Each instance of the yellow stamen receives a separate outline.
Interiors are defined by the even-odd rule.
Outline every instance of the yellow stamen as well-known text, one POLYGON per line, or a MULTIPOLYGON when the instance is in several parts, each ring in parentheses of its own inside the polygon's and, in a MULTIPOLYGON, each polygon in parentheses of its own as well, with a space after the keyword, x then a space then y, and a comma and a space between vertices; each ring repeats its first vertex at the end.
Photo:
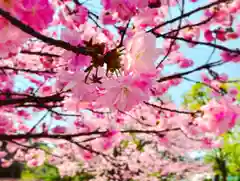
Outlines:
POLYGON ((144 52, 145 51, 142 51, 136 54, 136 60, 139 60, 142 56, 144 52))
POLYGON ((127 87, 124 87, 123 90, 124 95, 128 95, 129 91, 127 87))

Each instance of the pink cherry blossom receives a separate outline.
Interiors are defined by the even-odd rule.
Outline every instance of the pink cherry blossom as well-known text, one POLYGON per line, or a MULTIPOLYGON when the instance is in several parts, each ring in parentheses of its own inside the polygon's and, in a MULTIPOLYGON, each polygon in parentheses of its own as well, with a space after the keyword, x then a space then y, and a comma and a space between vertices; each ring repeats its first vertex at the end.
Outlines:
POLYGON ((136 11, 134 6, 132 6, 130 2, 121 0, 101 0, 102 4, 106 10, 110 10, 109 9, 118 13, 118 17, 122 19, 123 20, 127 20, 132 16, 134 15, 136 11))
POLYGON ((104 86, 108 91, 102 96, 97 100, 103 105, 115 109, 123 111, 127 111, 131 110, 134 106, 138 104, 142 101, 147 100, 148 97, 146 93, 144 93, 142 89, 142 85, 140 88, 137 84, 136 86, 134 79, 132 81, 130 76, 128 76, 119 81, 115 80, 110 80, 105 82, 104 86))
POLYGON ((117 21, 115 16, 114 18, 114 15, 109 12, 102 11, 101 18, 101 20, 104 25, 108 25, 115 24, 117 21))
POLYGON ((48 25, 53 19, 54 12, 53 8, 49 2, 47 1, 49 0, 21 0, 21 4, 20 2, 19 7, 16 11, 17 11, 17 14, 22 21, 30 25, 37 30, 41 30, 46 28, 48 25))
MULTIPOLYGON (((183 37, 186 39, 191 40, 198 40, 200 37, 200 30, 199 28, 195 28, 189 27, 191 28, 186 28, 183 33, 183 37)), ((195 46, 195 44, 189 44, 190 48, 191 47, 195 46)), ((190 27, 192 23, 189 22, 190 27)))
POLYGON ((226 37, 226 32, 224 32, 224 30, 219 29, 221 30, 217 30, 215 31, 216 37, 217 39, 221 41, 226 41, 227 40, 226 37))
POLYGON ((156 48, 156 39, 153 35, 149 34, 145 34, 144 32, 137 32, 127 43, 127 52, 128 52, 125 58, 125 62, 124 64, 126 65, 125 70, 129 72, 133 71, 138 73, 151 72, 155 71, 155 67, 154 62, 159 57, 162 52, 161 48, 156 48))
POLYGON ((2 114, 4 115, 0 115, 0 132, 1 134, 5 133, 10 130, 13 126, 13 120, 10 119, 12 118, 10 118, 6 115, 2 114))
POLYGON ((224 133, 226 131, 231 128, 237 123, 238 118, 237 114, 238 115, 239 108, 235 106, 228 107, 227 102, 226 100, 219 100, 221 101, 212 100, 206 105, 201 108, 204 113, 204 114, 202 118, 198 118, 200 127, 202 124, 205 130, 206 129, 206 127, 209 132, 213 132, 219 135, 224 133))
POLYGON ((53 128, 52 131, 53 133, 58 134, 62 134, 66 132, 66 127, 62 126, 57 126, 53 128))
POLYGON ((127 20, 136 14, 137 10, 136 7, 140 8, 144 8, 148 6, 148 0, 134 0, 130 1, 118 0, 101 0, 102 6, 103 4, 104 9, 113 11, 117 12, 119 18, 123 20, 127 20))
POLYGON ((75 10, 77 13, 76 13, 72 15, 72 19, 75 24, 76 25, 78 26, 85 23, 87 21, 88 17, 88 9, 86 7, 82 6, 77 6, 75 10))
POLYGON ((213 33, 211 30, 207 30, 204 32, 204 36, 205 38, 208 42, 212 42, 214 40, 213 33))
POLYGON ((133 19, 134 23, 134 26, 135 24, 136 28, 140 28, 142 27, 143 29, 147 27, 148 26, 153 26, 160 23, 162 20, 162 18, 166 15, 162 13, 162 11, 157 10, 159 9, 144 9, 136 16, 135 15, 133 19))
POLYGON ((236 97, 239 92, 237 88, 231 88, 230 87, 229 92, 230 95, 235 97, 235 95, 236 97))
POLYGON ((240 0, 224 2, 211 0, 207 2, 192 0, 183 2, 174 0, 100 0, 101 8, 90 6, 89 2, 62 0, 5 0, 0 2, 0 82, 0 161, 2 167, 8 167, 16 161, 24 163, 29 167, 37 167, 47 163, 56 167, 61 177, 72 177, 83 170, 95 176, 91 181, 122 180, 130 180, 157 181, 156 172, 161 178, 172 173, 176 176, 175 180, 187 179, 190 173, 194 175, 198 172, 213 172, 212 165, 206 165, 192 158, 192 152, 198 150, 209 150, 222 147, 222 136, 238 124, 240 109, 238 102, 239 93, 237 83, 233 78, 227 64, 238 66, 240 55, 237 45, 240 33, 238 18, 240 11, 240 0), (196 83, 203 86, 185 95, 182 90, 187 91, 191 85, 196 83), (50 145, 48 151, 36 146, 40 144, 50 145), (186 7, 193 3, 198 3, 188 11, 186 7), (184 4, 185 8, 178 8, 179 4, 184 4), (180 160, 179 156, 185 158, 180 160))
POLYGON ((238 54, 234 53, 226 52, 225 51, 220 54, 223 60, 223 61, 230 62, 239 62, 240 58, 240 56, 238 54))
POLYGON ((30 150, 25 156, 26 162, 27 160, 27 165, 30 167, 36 167, 41 165, 44 164, 45 158, 45 152, 43 150, 33 149, 35 150, 30 150))
POLYGON ((61 178, 62 177, 67 176, 71 176, 72 178, 75 174, 76 175, 77 172, 79 168, 78 169, 77 163, 71 162, 70 161, 64 164, 58 165, 57 167, 60 173, 61 178), (66 168, 66 164, 68 165, 66 168))
POLYGON ((204 83, 209 84, 211 83, 211 80, 209 76, 205 73, 201 73, 201 78, 204 83))
POLYGON ((228 40, 231 39, 229 40, 234 40, 238 38, 239 36, 237 33, 233 32, 231 33, 227 33, 227 35, 226 35, 228 40))
POLYGON ((148 3, 149 3, 149 7, 152 7, 157 8, 161 6, 161 4, 160 0, 149 0, 148 3))
POLYGON ((184 58, 186 59, 181 59, 179 63, 179 66, 182 68, 188 68, 192 66, 194 62, 192 60, 188 59, 184 58))
POLYGON ((93 156, 92 157, 92 153, 88 151, 84 151, 84 152, 83 156, 85 160, 91 160, 93 156))

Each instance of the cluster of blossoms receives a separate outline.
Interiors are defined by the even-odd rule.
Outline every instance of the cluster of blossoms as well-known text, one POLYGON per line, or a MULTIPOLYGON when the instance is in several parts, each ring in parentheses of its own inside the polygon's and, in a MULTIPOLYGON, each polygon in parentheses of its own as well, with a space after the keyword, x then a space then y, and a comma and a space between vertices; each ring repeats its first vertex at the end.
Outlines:
MULTIPOLYGON (((10 13, 15 17, 19 19, 27 25, 29 25, 37 31, 41 31, 47 27, 52 22, 54 13, 54 9, 52 5, 46 0, 37 1, 27 0, 19 0, 17 1, 11 0, 4 1, 6 0, 0 2, 0 7, 4 10, 10 13)), ((1 15, 0 22, 1 26, 0 27, 0 33, 5 36, 1 36, 1 57, 8 57, 17 53, 20 46, 30 38, 32 37, 25 33, 11 23, 3 17, 1 15)))
POLYGON ((212 68, 229 63, 238 63, 240 59, 240 50, 227 47, 227 43, 238 39, 240 32, 238 18, 240 7, 240 0, 210 1, 195 10, 185 12, 184 3, 195 3, 195 0, 189 1, 182 0, 182 4, 174 0, 165 1, 155 0, 101 0, 102 7, 97 15, 87 5, 76 0, 6 0, 0 2, 0 74, 0 162, 2 167, 8 167, 15 161, 26 162, 29 167, 37 167, 47 162, 57 166, 61 176, 72 176, 83 170, 93 173, 98 181, 107 179, 118 180, 138 179, 155 180, 149 174, 157 172, 163 176, 172 173, 176 174, 195 171, 204 171, 210 168, 190 159, 188 153, 195 150, 215 148, 221 146, 221 141, 218 137, 234 127, 238 123, 240 107, 237 103, 238 90, 233 88, 227 92, 222 90, 221 84, 230 82, 227 73, 221 74, 212 68), (177 106, 174 101, 168 98, 170 89, 174 89, 189 79, 184 77, 198 71, 202 71, 200 82, 211 89, 209 101, 197 111, 190 111, 184 106, 177 106), (208 61, 200 67, 194 67, 197 62, 183 53, 182 46, 190 50, 197 49, 199 45, 211 47, 219 53, 220 61, 211 61, 212 53, 208 61), (168 21, 169 10, 180 8, 182 14, 168 21), (202 19, 196 22, 187 17, 202 12, 202 19), (49 144, 49 151, 44 150, 39 147, 40 142, 49 144), (179 72, 165 71, 173 66, 180 68, 179 72), (50 30, 58 28, 59 32, 50 30), (105 166, 100 168, 100 164, 105 166))

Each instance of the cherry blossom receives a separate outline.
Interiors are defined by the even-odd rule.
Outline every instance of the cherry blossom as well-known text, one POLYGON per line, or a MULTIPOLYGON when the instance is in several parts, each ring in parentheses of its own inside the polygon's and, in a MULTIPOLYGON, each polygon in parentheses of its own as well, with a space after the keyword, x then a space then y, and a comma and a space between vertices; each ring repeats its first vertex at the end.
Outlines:
POLYGON ((145 34, 144 32, 137 32, 132 38, 132 39, 127 42, 127 50, 129 53, 126 57, 124 65, 126 65, 126 71, 131 71, 140 73, 147 72, 153 72, 155 69, 154 63, 156 60, 160 55, 162 51, 160 48, 156 48, 156 39, 153 35, 149 34, 145 34))
POLYGON ((219 134, 219 135, 223 133, 227 130, 232 128, 232 126, 236 124, 236 122, 238 119, 238 114, 239 108, 234 106, 234 105, 228 108, 225 106, 228 106, 227 103, 230 100, 226 100, 222 99, 223 100, 215 101, 217 100, 213 100, 207 105, 202 107, 202 111, 204 112, 204 116, 201 118, 199 118, 199 124, 204 128, 202 129, 206 129, 205 131, 213 132, 219 134), (211 112, 210 114, 208 113, 211 112))
POLYGON ((73 176, 83 170, 94 175, 94 181, 119 180, 123 181, 131 179, 147 181, 153 181, 172 173, 179 179, 198 172, 211 171, 210 166, 191 158, 189 154, 198 150, 204 151, 221 147, 223 141, 219 136, 234 128, 239 121, 239 89, 227 85, 238 80, 234 80, 229 69, 220 72, 218 68, 227 65, 239 66, 240 52, 236 45, 239 38, 239 0, 198 2, 194 0, 187 1, 131 0, 98 0, 102 7, 96 10, 86 2, 63 0, 5 0, 0 2, 0 141, 0 159, 1 167, 8 167, 16 161, 26 163, 28 167, 38 167, 47 162, 57 167, 61 177, 73 176), (210 96, 193 110, 182 104, 176 104, 175 96, 182 97, 180 89, 188 87, 188 83, 198 83, 204 86, 203 93, 210 96))
POLYGON ((50 22, 51 24, 52 18, 53 20, 54 11, 51 5, 48 1, 49 0, 22 0, 21 2, 20 0, 19 6, 16 10, 16 12, 20 19, 27 24, 31 25, 31 26, 37 30, 41 30, 47 27, 50 22))
POLYGON ((28 153, 25 156, 25 160, 27 161, 27 165, 30 167, 34 167, 39 166, 43 164, 45 159, 45 152, 43 150, 39 150, 35 149, 37 150, 32 150, 28 153))
POLYGON ((1 133, 5 133, 10 130, 13 126, 13 120, 12 122, 11 118, 7 117, 7 115, 4 115, 4 114, 0 116, 0 131, 1 133))

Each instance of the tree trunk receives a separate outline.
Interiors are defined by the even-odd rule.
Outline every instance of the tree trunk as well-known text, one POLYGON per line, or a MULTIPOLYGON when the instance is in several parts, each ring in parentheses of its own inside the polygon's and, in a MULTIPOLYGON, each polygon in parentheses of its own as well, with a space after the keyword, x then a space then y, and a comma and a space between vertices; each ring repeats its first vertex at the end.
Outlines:
POLYGON ((227 181, 227 174, 223 174, 223 181, 227 181))
POLYGON ((214 181, 220 181, 220 176, 218 174, 214 176, 214 181))
POLYGON ((222 175, 223 179, 221 180, 226 181, 227 181, 227 177, 228 175, 226 165, 226 161, 223 161, 222 166, 222 175))

